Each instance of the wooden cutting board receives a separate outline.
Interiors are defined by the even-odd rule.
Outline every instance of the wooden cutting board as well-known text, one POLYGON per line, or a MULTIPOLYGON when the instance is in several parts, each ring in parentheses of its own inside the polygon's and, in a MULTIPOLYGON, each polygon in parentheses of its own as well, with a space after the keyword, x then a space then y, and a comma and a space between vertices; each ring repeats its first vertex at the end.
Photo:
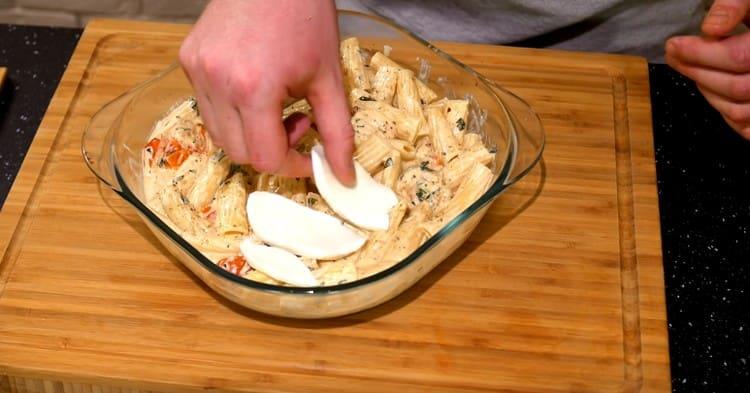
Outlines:
POLYGON ((6 74, 7 71, 6 68, 0 67, 0 87, 1 87, 4 81, 6 74))
POLYGON ((282 320, 242 309, 218 297, 167 254, 125 203, 101 187, 84 165, 80 151, 81 132, 94 112, 111 99, 172 63, 188 26, 104 20, 90 23, 77 47, 0 216, 0 387, 0 391, 65 393, 166 391, 323 392, 451 391, 472 392, 670 392, 670 381, 658 208, 646 63, 640 58, 446 43, 445 49, 530 102, 541 116, 549 138, 543 161, 526 179, 498 199, 466 244, 411 289, 387 304, 352 316, 322 321, 282 320))

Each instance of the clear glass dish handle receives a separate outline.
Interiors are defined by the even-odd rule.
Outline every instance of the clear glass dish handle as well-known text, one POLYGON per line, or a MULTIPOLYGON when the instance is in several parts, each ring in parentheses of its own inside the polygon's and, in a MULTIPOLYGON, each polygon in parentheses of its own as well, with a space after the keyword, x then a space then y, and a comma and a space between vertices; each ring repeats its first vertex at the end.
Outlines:
POLYGON ((489 85, 504 105, 516 132, 512 134, 512 150, 509 160, 512 164, 507 177, 503 185, 507 187, 522 179, 541 159, 545 144, 546 138, 541 120, 536 112, 522 99, 483 75, 478 76, 489 85))
POLYGON ((112 148, 116 145, 111 141, 115 137, 114 132, 121 120, 123 110, 134 94, 126 93, 111 102, 99 110, 92 118, 83 133, 82 140, 82 154, 87 165, 100 181, 117 192, 121 192, 122 190, 115 176, 112 148))

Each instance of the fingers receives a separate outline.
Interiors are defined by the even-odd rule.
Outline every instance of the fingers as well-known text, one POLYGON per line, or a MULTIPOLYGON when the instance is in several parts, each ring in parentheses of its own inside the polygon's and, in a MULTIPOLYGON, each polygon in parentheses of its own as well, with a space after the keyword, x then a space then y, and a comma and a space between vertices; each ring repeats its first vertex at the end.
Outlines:
POLYGON ((667 41, 666 48, 666 56, 693 65, 733 72, 750 72, 750 32, 720 40, 714 40, 701 37, 689 36, 674 37, 667 41))
POLYGON ((702 24, 702 31, 707 35, 713 37, 721 37, 729 35, 735 27, 739 25, 745 18, 750 8, 750 2, 745 0, 716 0, 711 7, 702 24))
POLYGON ((337 67, 334 70, 322 75, 310 87, 308 93, 308 100, 313 108, 318 128, 325 148, 326 158, 338 180, 347 185, 352 185, 356 182, 353 162, 354 136, 350 121, 350 114, 345 95, 341 78, 341 74, 337 67))
POLYGON ((284 127, 286 131, 288 142, 288 146, 293 147, 297 145, 301 139, 309 129, 311 125, 311 119, 302 113, 294 113, 287 118, 284 122, 284 127))
POLYGON ((712 106, 718 110, 727 124, 746 140, 750 140, 750 103, 735 103, 727 100, 719 95, 710 92, 704 89, 700 90, 712 106))
POLYGON ((668 56, 666 61, 678 71, 696 82, 698 88, 711 106, 717 110, 732 128, 745 138, 750 140, 750 76, 742 74, 736 74, 698 67, 684 63, 668 56))
POLYGON ((722 116, 727 123, 733 129, 742 137, 750 142, 750 124, 746 123, 742 124, 733 122, 725 116, 723 114, 722 116))
POLYGON ((714 92, 699 86, 699 89, 709 103, 720 112, 729 125, 744 138, 750 140, 750 102, 735 102, 714 92))
POLYGON ((246 162, 253 166, 257 171, 277 174, 290 177, 308 177, 311 172, 310 159, 290 147, 286 131, 281 119, 281 103, 284 98, 260 86, 256 86, 241 94, 243 98, 238 99, 242 121, 242 130, 249 155, 246 162))
POLYGON ((679 72, 691 79, 704 88, 720 94, 734 101, 750 101, 750 74, 738 74, 729 72, 725 72, 714 69, 700 67, 685 63, 675 59, 667 58, 668 63, 679 72))

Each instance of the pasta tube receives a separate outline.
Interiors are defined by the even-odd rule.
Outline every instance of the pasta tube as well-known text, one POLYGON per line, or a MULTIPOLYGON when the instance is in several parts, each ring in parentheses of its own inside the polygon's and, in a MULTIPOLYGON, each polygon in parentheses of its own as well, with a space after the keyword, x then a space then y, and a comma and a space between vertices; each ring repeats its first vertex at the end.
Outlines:
POLYGON ((398 107, 410 114, 422 117, 423 113, 421 103, 416 86, 416 79, 412 71, 405 69, 399 69, 398 74, 396 96, 398 107))
POLYGON ((391 150, 384 159, 383 164, 384 168, 382 172, 382 184, 392 189, 394 188, 399 177, 401 173, 402 163, 401 154, 395 150, 391 150))
POLYGON ((491 170, 479 163, 475 163, 468 172, 465 177, 464 181, 460 184, 453 197, 438 213, 444 216, 446 220, 450 220, 463 211, 473 203, 488 189, 492 182, 494 176, 491 170))
POLYGON ((173 184, 177 186, 178 190, 185 195, 194 185, 198 176, 197 174, 202 171, 206 161, 201 155, 193 154, 187 158, 185 162, 178 169, 175 176, 172 181, 173 184))
POLYGON ((231 163, 223 151, 219 150, 210 157, 206 166, 196 179, 194 185, 190 191, 188 198, 192 205, 199 209, 210 203, 216 191, 228 174, 230 169, 231 163))
POLYGON ((390 257, 397 261, 403 260, 424 243, 430 236, 430 234, 423 227, 414 225, 412 226, 404 227, 396 236, 390 257))
POLYGON ((167 216, 177 228, 190 234, 207 233, 207 226, 189 202, 179 190, 176 185, 172 184, 164 188, 158 195, 164 211, 167 216))
POLYGON ((403 161, 408 161, 412 160, 416 158, 416 151, 412 143, 410 143, 404 140, 397 139, 393 139, 388 141, 393 148, 398 151, 403 161))
POLYGON ((360 110, 352 117, 351 122, 355 135, 355 145, 358 146, 369 138, 372 134, 379 133, 386 138, 391 139, 396 137, 396 123, 388 118, 384 113, 374 110, 360 110))
POLYGON ((360 54, 360 48, 358 40, 356 37, 351 37, 342 41, 340 45, 340 50, 342 66, 346 80, 346 82, 350 88, 370 89, 370 85, 369 80, 366 74, 363 60, 360 54))
POLYGON ((236 172, 231 177, 220 186, 217 192, 216 197, 217 214, 216 218, 217 230, 222 235, 233 234, 246 235, 249 231, 247 217, 245 211, 245 205, 248 193, 246 187, 244 175, 240 172, 236 172))
POLYGON ((446 118, 451 125, 453 131, 457 138, 466 131, 468 123, 468 119, 467 119, 469 107, 469 101, 460 99, 458 100, 445 100, 445 103, 443 107, 444 113, 446 118))
POLYGON ((486 149, 484 145, 482 140, 482 136, 476 133, 467 132, 462 135, 461 140, 461 146, 464 151, 470 151, 478 149, 486 149))
POLYGON ((357 262, 357 268, 361 276, 366 276, 382 270, 393 263, 393 259, 387 257, 394 244, 395 236, 399 226, 404 217, 407 210, 407 204, 403 199, 399 199, 398 204, 391 210, 389 228, 387 231, 378 231, 372 233, 369 240, 361 251, 361 255, 357 262))
POLYGON ((485 149, 484 148, 464 153, 460 158, 449 162, 442 170, 442 181, 445 186, 454 191, 458 187, 469 172, 474 164, 477 163, 487 166, 492 162, 494 156, 485 149))
POLYGON ((358 117, 359 112, 367 111, 367 116, 372 120, 372 124, 383 131, 389 138, 395 137, 413 143, 416 139, 417 135, 420 129, 424 124, 422 115, 413 115, 380 101, 359 101, 352 105, 357 109, 352 121, 354 125, 354 118, 358 117), (370 115, 373 111, 378 115, 370 115))
MULTIPOLYGON (((437 98, 437 94, 423 82, 420 80, 415 78, 417 92, 421 103, 428 104, 432 102, 437 98)), ((370 61, 370 66, 379 71, 380 68, 384 66, 402 69, 403 67, 380 52, 376 52, 372 57, 370 61)))
POLYGON ((458 143, 448 122, 444 116, 442 110, 438 107, 427 107, 427 115, 432 139, 437 151, 441 154, 443 162, 447 163, 459 155, 460 149, 458 143))
POLYGON ((369 136, 365 141, 358 145, 355 151, 354 157, 360 165, 370 173, 373 174, 383 167, 383 163, 385 160, 393 150, 393 148, 388 141, 381 134, 376 132, 369 136))
POLYGON ((378 69, 371 83, 373 92, 372 97, 376 100, 390 104, 392 103, 396 90, 396 86, 398 78, 398 68, 389 66, 385 66, 378 69))

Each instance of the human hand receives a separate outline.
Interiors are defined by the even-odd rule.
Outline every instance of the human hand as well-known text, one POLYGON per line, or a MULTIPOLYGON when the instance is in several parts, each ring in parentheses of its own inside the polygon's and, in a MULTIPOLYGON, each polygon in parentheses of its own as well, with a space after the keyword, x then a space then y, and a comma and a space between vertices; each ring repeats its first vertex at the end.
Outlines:
POLYGON ((213 140, 234 162, 252 165, 256 170, 294 177, 302 177, 311 175, 310 158, 295 151, 294 146, 311 124, 308 118, 297 116, 285 123, 281 122, 282 104, 288 97, 307 98, 313 109, 328 161, 339 180, 347 184, 354 182, 353 151, 353 133, 350 123, 350 115, 343 86, 338 52, 339 42, 335 6, 332 0, 277 0, 273 1, 213 0, 208 5, 180 48, 180 61, 194 88, 202 116, 213 140))
POLYGON ((678 71, 694 81, 709 103, 720 112, 729 125, 745 138, 750 140, 750 32, 734 35, 730 34, 741 23, 750 21, 750 0, 716 0, 710 9, 702 24, 703 37, 691 36, 673 37, 667 41, 665 59, 667 63, 678 71))

